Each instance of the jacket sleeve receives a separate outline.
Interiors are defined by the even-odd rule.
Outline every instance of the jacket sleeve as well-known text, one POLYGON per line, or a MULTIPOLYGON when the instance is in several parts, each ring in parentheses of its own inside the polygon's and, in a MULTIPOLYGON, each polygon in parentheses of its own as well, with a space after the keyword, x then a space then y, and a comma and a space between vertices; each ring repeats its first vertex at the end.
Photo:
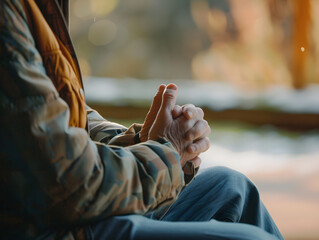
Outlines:
MULTIPOLYGON (((133 124, 127 129, 123 126, 119 124, 109 121, 103 118, 99 113, 87 106, 88 123, 88 127, 90 135, 93 140, 114 145, 121 146, 130 146, 135 144, 140 140, 136 136, 141 130, 142 124, 133 124)), ((194 179, 198 172, 199 168, 195 168, 193 162, 187 162, 183 167, 183 171, 188 173, 184 175, 185 185, 187 185, 194 179)))
POLYGON ((142 128, 142 124, 138 124, 134 123, 128 128, 125 127, 117 123, 112 122, 105 119, 96 111, 88 106, 86 108, 88 119, 88 131, 90 136, 92 140, 107 144, 110 144, 120 146, 128 146, 133 145, 140 142, 138 135, 142 128))
MULTIPOLYGON (((46 75, 41 59, 28 28, 26 18, 19 1, 3 0, 0 4, 0 101, 0 144, 1 178, 5 179, 6 188, 10 189, 7 198, 13 195, 24 215, 32 216, 35 222, 48 224, 57 223, 62 224, 88 220, 94 218, 133 213, 142 214, 161 205, 172 201, 176 198, 184 184, 183 173, 180 166, 178 154, 170 143, 164 139, 137 144, 125 147, 117 146, 91 140, 86 130, 68 126, 69 112, 67 104, 59 97, 57 92, 50 80, 46 75)), ((116 125, 114 133, 110 133, 111 137, 125 130, 120 126, 116 125)), ((100 141, 96 134, 93 139, 100 141)))
POLYGON ((96 111, 88 106, 86 106, 87 115, 88 127, 88 131, 91 139, 95 141, 102 142, 107 144, 110 140, 116 136, 121 135, 123 135, 127 129, 126 127, 117 123, 112 122, 105 119, 96 111))

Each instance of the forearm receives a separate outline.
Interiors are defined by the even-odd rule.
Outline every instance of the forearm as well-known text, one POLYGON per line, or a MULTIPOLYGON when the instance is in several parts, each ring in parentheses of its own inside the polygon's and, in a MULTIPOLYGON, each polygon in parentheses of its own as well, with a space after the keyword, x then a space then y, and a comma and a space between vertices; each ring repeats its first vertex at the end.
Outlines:
POLYGON ((107 144, 112 138, 120 134, 123 134, 127 129, 126 127, 117 123, 112 122, 105 119, 96 111, 88 106, 86 108, 87 113, 88 127, 88 131, 90 136, 92 140, 99 142, 102 142, 107 144))
POLYGON ((133 145, 140 142, 139 136, 139 132, 141 131, 143 124, 133 124, 128 128, 125 127, 117 123, 111 122, 105 119, 96 111, 92 109, 87 106, 88 125, 88 129, 91 139, 98 142, 120 146, 128 146, 133 145))

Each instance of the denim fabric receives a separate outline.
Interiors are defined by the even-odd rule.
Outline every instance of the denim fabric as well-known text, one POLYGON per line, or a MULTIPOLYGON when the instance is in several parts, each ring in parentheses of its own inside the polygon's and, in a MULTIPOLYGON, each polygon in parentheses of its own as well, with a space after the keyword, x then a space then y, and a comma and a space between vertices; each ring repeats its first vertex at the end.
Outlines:
POLYGON ((110 239, 115 240, 155 240, 159 239, 178 240, 195 239, 193 240, 210 239, 283 239, 283 238, 271 217, 260 200, 258 191, 249 179, 243 175, 235 171, 222 167, 215 167, 202 172, 183 190, 178 199, 172 206, 164 211, 160 209, 147 216, 132 215, 112 217, 87 227, 87 232, 90 236, 90 240, 110 239))

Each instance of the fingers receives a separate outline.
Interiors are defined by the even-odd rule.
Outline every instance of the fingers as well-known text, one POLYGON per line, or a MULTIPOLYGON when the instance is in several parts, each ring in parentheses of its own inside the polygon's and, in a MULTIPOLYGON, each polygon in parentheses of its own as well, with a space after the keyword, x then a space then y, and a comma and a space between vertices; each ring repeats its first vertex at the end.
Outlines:
POLYGON ((180 140, 181 139, 181 135, 186 133, 185 131, 181 132, 179 131, 179 127, 177 123, 175 123, 173 117, 172 113, 174 108, 176 104, 177 96, 177 86, 174 84, 169 84, 164 91, 162 95, 162 99, 161 106, 155 119, 153 124, 150 129, 148 139, 155 139, 161 137, 167 137, 173 144, 176 149, 185 149, 185 147, 181 146, 182 144, 180 140))
POLYGON ((163 84, 162 83, 159 87, 157 92, 153 99, 153 101, 147 116, 149 118, 146 120, 154 121, 159 110, 161 106, 162 100, 162 96, 166 86, 163 84))
MULTIPOLYGON (((200 165, 202 161, 200 157, 197 156, 192 159, 187 161, 188 162, 192 162, 195 168, 198 168, 200 165)), ((193 172, 192 168, 186 167, 184 165, 183 170, 184 174, 191 175, 193 174, 193 172)))
POLYGON ((182 107, 178 105, 175 105, 173 110, 172 113, 173 119, 175 119, 181 116, 183 113, 182 107))
POLYGON ((210 126, 206 120, 198 120, 193 127, 187 132, 185 136, 187 140, 192 141, 196 140, 197 139, 207 137, 211 132, 210 126))
POLYGON ((162 100, 162 96, 166 86, 163 84, 161 85, 160 85, 156 94, 153 99, 153 101, 149 111, 144 121, 144 122, 140 135, 140 139, 142 142, 147 140, 148 138, 148 134, 151 127, 156 118, 156 117, 161 106, 162 100))
POLYGON ((195 168, 199 167, 202 161, 200 157, 196 156, 198 157, 193 158, 195 159, 189 160, 189 161, 193 162, 195 168))
POLYGON ((160 110, 160 114, 171 114, 176 104, 177 96, 177 86, 174 84, 169 84, 166 88, 163 94, 161 107, 160 110))
POLYGON ((196 117, 198 119, 202 119, 204 115, 204 113, 202 109, 194 106, 193 104, 187 104, 182 107, 184 116, 189 120, 194 118, 196 117))
POLYGON ((164 84, 161 84, 158 88, 158 90, 155 96, 154 97, 151 108, 152 111, 153 108, 157 110, 156 113, 160 107, 160 105, 162 101, 162 96, 164 91, 166 87, 164 84))
MULTIPOLYGON (((183 118, 180 118, 179 121, 183 122, 181 123, 182 129, 186 131, 186 132, 194 128, 198 121, 203 121, 204 113, 202 109, 194 106, 195 105, 189 104, 182 106, 183 114, 183 118)), ((195 135, 193 132, 198 130, 199 127, 200 130, 201 130, 200 126, 201 126, 205 123, 199 123, 201 124, 189 135, 195 135)), ((189 140, 195 140, 193 139, 195 138, 191 139, 189 140)), ((186 134, 185 137, 187 138, 186 134)))
POLYGON ((210 146, 210 142, 208 137, 203 138, 199 139, 188 146, 187 149, 188 153, 193 154, 199 154, 208 150, 210 146))

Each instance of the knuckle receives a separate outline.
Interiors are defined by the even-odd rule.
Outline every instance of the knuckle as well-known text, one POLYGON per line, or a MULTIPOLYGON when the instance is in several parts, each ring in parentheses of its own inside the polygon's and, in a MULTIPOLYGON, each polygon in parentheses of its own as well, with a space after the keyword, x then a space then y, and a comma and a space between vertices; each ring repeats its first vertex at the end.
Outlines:
POLYGON ((203 123, 208 134, 212 133, 211 132, 211 129, 208 122, 205 120, 203 120, 203 123))
POLYGON ((168 99, 174 99, 174 94, 172 93, 166 92, 164 95, 165 98, 168 99))
POLYGON ((175 96, 175 91, 173 90, 167 89, 164 93, 164 97, 167 98, 173 99, 175 96))
POLYGON ((204 116, 204 112, 201 108, 197 107, 197 111, 200 117, 203 118, 204 116))
POLYGON ((210 143, 209 138, 206 137, 204 143, 205 141, 205 146, 207 150, 210 146, 210 143))
POLYGON ((194 136, 194 135, 190 130, 187 134, 186 138, 188 139, 186 140, 193 140, 194 136))
POLYGON ((195 130, 193 127, 192 123, 188 121, 186 125, 185 126, 185 130, 190 130, 188 131, 194 132, 195 130))
POLYGON ((207 132, 207 124, 204 122, 206 121, 200 120, 198 124, 201 132, 207 132))
POLYGON ((198 149, 196 145, 197 144, 192 144, 191 149, 193 153, 198 151, 196 150, 198 149))
POLYGON ((174 109, 178 110, 181 109, 181 106, 177 104, 174 106, 174 109))
POLYGON ((210 131, 211 130, 209 125, 207 121, 205 120, 203 120, 203 123, 206 129, 210 131))
POLYGON ((183 109, 187 111, 191 111, 196 107, 192 104, 185 104, 184 106, 183 104, 183 109))

